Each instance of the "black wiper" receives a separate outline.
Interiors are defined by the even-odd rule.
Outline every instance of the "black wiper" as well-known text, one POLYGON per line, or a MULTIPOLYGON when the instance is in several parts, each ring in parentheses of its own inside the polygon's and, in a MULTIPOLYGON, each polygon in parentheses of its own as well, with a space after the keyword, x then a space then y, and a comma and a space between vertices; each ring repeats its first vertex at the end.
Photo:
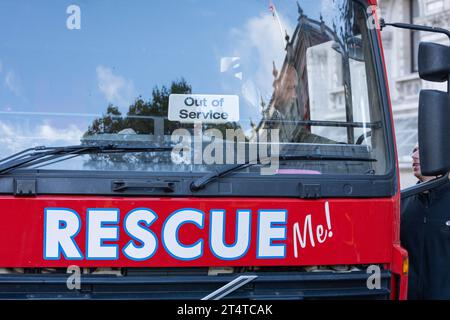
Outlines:
MULTIPOLYGON (((205 175, 193 181, 190 186, 191 191, 195 192, 200 190, 210 183, 220 178, 229 174, 261 163, 261 161, 250 161, 242 164, 230 165, 221 168, 205 175)), ((371 162, 375 162, 378 160, 371 158, 363 157, 341 156, 319 155, 280 155, 278 158, 283 161, 295 160, 312 161, 352 161, 371 162)), ((264 159, 270 159, 269 157, 264 159)))
POLYGON ((43 146, 26 149, 17 153, 0 160, 0 174, 4 174, 19 168, 29 167, 38 164, 44 163, 49 161, 67 156, 73 157, 87 154, 112 153, 152 152, 168 152, 172 151, 172 147, 139 146, 118 145, 114 144, 102 145, 79 145, 59 147, 47 147, 43 146))

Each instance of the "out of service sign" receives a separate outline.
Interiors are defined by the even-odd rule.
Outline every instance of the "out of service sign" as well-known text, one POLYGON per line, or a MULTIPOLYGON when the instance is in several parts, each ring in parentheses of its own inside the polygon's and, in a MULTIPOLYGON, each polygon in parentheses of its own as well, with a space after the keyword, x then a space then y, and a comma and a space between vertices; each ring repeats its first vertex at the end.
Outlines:
POLYGON ((188 123, 223 123, 239 121, 239 97, 236 95, 212 95, 190 94, 171 94, 169 97, 169 104, 168 117, 170 121, 176 121, 188 123))

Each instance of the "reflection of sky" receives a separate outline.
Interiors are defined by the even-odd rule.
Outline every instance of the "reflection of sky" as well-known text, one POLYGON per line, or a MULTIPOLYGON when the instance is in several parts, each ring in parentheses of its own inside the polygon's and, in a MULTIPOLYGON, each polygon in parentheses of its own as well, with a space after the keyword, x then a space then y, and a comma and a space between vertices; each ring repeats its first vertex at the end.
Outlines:
MULTIPOLYGON (((284 54, 283 42, 278 25, 269 11, 269 1, 263 0, 229 1, 194 0, 134 1, 79 0, 75 3, 81 7, 81 30, 70 30, 66 28, 67 8, 74 1, 0 1, 0 146, 0 157, 11 150, 38 144, 41 140, 47 144, 56 143, 77 143, 78 139, 97 114, 104 112, 109 102, 118 105, 124 112, 138 95, 148 100, 153 86, 167 84, 183 76, 192 85, 194 93, 207 94, 228 93, 241 95, 241 119, 257 121, 259 110, 258 105, 261 98, 269 100, 272 87, 272 59, 280 69, 284 54), (220 72, 220 58, 234 56, 241 57, 239 71, 243 73, 242 81, 232 74, 220 72), (12 112, 26 112, 45 113, 40 115, 9 114, 12 112), (74 113, 69 117, 61 117, 54 113, 74 113), (88 115, 78 117, 75 113, 88 115)), ((297 20, 297 7, 295 1, 274 0, 283 24, 291 33, 297 20)), ((320 8, 321 4, 303 0, 305 12, 317 18, 319 9, 312 15, 313 6, 320 8)))

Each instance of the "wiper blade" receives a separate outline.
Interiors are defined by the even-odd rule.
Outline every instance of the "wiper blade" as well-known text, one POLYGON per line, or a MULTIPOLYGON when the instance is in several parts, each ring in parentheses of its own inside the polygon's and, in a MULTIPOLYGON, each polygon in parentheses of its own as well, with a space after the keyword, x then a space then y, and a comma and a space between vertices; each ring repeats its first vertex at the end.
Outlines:
MULTIPOLYGON (((242 164, 230 165, 226 166, 225 168, 221 168, 205 175, 193 181, 190 186, 191 191, 196 192, 206 187, 210 183, 217 180, 222 177, 234 172, 259 164, 258 161, 250 161, 242 164)), ((280 155, 277 159, 286 161, 293 160, 316 161, 352 161, 371 162, 375 162, 378 160, 371 158, 363 157, 341 156, 319 155, 280 155)), ((271 159, 269 157, 264 159, 271 159)))
POLYGON ((90 154, 118 153, 147 152, 170 152, 174 148, 170 147, 140 146, 117 145, 115 144, 110 144, 106 145, 79 145, 59 147, 49 147, 41 146, 24 150, 0 160, 0 174, 4 174, 19 168, 28 167, 66 156, 76 156, 90 154))

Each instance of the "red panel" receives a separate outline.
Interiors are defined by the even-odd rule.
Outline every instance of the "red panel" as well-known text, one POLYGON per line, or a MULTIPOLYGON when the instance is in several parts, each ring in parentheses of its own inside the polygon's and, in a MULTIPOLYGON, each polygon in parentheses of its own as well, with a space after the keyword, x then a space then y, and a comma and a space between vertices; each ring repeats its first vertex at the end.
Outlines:
POLYGON ((328 226, 325 211, 325 200, 230 198, 203 199, 189 198, 124 198, 90 197, 53 197, 41 196, 34 198, 17 198, 6 196, 0 198, 1 217, 0 234, 0 267, 63 267, 74 264, 81 266, 122 266, 149 267, 214 266, 325 265, 379 263, 391 263, 393 244, 399 241, 392 237, 399 233, 392 230, 399 225, 392 220, 398 218, 395 213, 395 199, 361 200, 332 199, 328 201, 330 216, 330 229, 328 226), (44 212, 45 208, 67 208, 77 212, 81 220, 81 229, 74 239, 83 255, 83 260, 69 261, 62 256, 60 260, 44 260, 44 212), (115 242, 106 240, 105 244, 119 244, 119 258, 115 260, 86 260, 86 212, 88 208, 115 208, 120 210, 119 240, 115 242), (212 254, 209 245, 210 209, 222 209, 226 211, 226 240, 230 246, 235 240, 235 224, 236 210, 241 209, 251 210, 251 241, 249 250, 240 259, 229 261, 219 259, 212 254), (122 249, 131 239, 124 230, 123 220, 127 213, 135 208, 149 208, 159 217, 150 228, 158 238, 158 246, 156 252, 151 258, 141 261, 130 260, 123 254, 122 249), (174 212, 184 208, 194 208, 203 212, 205 217, 203 229, 191 224, 184 224, 179 230, 179 240, 187 246, 203 238, 203 255, 197 259, 189 261, 178 260, 169 254, 162 244, 161 229, 166 218, 174 212), (286 239, 273 241, 274 244, 286 244, 286 254, 285 258, 269 259, 258 259, 257 254, 258 210, 271 210, 287 210, 286 239), (310 215, 314 247, 311 241, 309 229, 307 230, 306 246, 302 247, 294 233, 296 223, 303 238, 305 221, 310 215), (317 239, 317 228, 322 224, 324 232, 332 231, 321 244, 317 239), (297 258, 295 254, 295 241, 297 245, 297 258))

